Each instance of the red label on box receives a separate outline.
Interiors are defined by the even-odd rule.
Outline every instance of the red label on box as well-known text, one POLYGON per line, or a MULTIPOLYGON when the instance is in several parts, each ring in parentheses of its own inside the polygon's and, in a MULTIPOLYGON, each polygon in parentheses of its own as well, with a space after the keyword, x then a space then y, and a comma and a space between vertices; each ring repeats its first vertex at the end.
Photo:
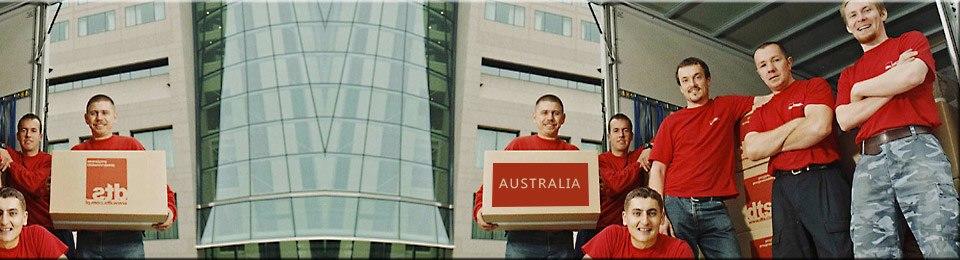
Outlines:
POLYGON ((771 196, 773 183, 775 178, 768 174, 764 173, 756 176, 744 179, 745 197, 745 203, 742 210, 748 224, 753 224, 772 219, 771 196))
POLYGON ((767 236, 759 239, 755 239, 751 242, 751 246, 754 258, 772 258, 772 244, 773 236, 767 236))
POLYGON ((494 163, 492 171, 492 197, 491 206, 496 207, 524 207, 547 206, 589 206, 588 167, 587 163, 494 163))
POLYGON ((87 158, 86 163, 86 202, 89 206, 91 204, 110 205, 127 205, 127 161, 123 158, 87 158))

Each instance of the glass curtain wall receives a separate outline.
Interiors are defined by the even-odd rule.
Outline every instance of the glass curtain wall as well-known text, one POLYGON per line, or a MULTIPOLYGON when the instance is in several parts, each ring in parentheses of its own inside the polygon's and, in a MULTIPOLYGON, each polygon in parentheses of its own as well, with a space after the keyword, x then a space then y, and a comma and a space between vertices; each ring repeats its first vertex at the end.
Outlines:
POLYGON ((288 256, 312 257, 321 252, 332 252, 341 257, 425 255, 449 256, 452 245, 452 112, 456 4, 445 2, 300 2, 202 2, 193 4, 197 55, 198 181, 198 242, 201 257, 231 255, 247 257, 288 256), (322 247, 312 251, 288 244, 335 245, 334 249, 322 247))

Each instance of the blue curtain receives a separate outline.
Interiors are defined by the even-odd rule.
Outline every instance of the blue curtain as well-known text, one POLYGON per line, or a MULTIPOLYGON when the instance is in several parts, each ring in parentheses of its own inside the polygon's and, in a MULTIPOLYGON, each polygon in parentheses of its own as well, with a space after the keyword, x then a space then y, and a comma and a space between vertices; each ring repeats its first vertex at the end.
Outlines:
POLYGON ((651 141, 663 120, 669 113, 681 109, 678 107, 667 103, 639 95, 633 95, 632 100, 634 104, 634 134, 633 147, 638 147, 643 144, 651 141))
POLYGON ((0 99, 0 132, 0 141, 8 147, 15 147, 16 143, 16 126, 17 122, 16 113, 16 104, 17 96, 11 95, 1 98, 0 99))

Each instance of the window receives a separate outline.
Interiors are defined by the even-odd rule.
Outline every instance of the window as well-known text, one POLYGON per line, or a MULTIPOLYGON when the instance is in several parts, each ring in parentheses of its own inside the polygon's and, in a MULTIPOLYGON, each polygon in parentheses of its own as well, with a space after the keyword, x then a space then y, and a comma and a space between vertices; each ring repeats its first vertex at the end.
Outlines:
MULTIPOLYGON (((167 129, 152 130, 136 132, 132 132, 132 137, 140 141, 146 150, 160 150, 165 151, 166 161, 166 166, 169 173, 174 166, 173 155, 174 157, 175 151, 173 145, 172 128, 165 128, 167 129)), ((178 222, 174 222, 170 228, 164 231, 149 230, 144 232, 144 240, 169 239, 178 239, 178 222)))
POLYGON ((62 140, 58 140, 50 141, 48 142, 47 147, 44 151, 48 152, 52 151, 65 150, 69 150, 73 147, 70 144, 68 139, 60 139, 62 140))
POLYGON ((51 30, 49 37, 51 42, 57 42, 65 40, 68 38, 68 31, 69 21, 62 21, 53 24, 51 30))
POLYGON ((79 36, 84 36, 115 30, 115 12, 111 10, 106 12, 94 14, 78 18, 78 32, 79 36))
POLYGON ((169 74, 169 65, 162 65, 158 67, 149 68, 111 74, 97 77, 74 81, 59 83, 54 85, 50 85, 48 91, 52 93, 65 91, 73 89, 89 87, 118 82, 125 81, 154 76, 169 74))
POLYGON ((599 93, 601 86, 593 84, 580 82, 552 77, 539 75, 531 73, 512 70, 513 69, 499 68, 482 64, 481 71, 482 74, 509 78, 532 82, 542 84, 580 90, 591 92, 599 93))
POLYGON ((601 35, 596 23, 586 21, 582 21, 582 39, 588 41, 600 43, 601 41, 601 35))
MULTIPOLYGON (((518 136, 518 131, 502 130, 478 127, 477 132, 476 157, 476 168, 482 168, 483 164, 483 155, 486 150, 503 150, 509 142, 518 136)), ((485 231, 478 226, 474 221, 472 227, 471 238, 476 239, 506 240, 506 236, 505 232, 501 230, 495 231, 485 231)))
POLYGON ((163 20, 165 17, 164 3, 151 2, 125 7, 126 21, 126 26, 131 26, 163 20))
POLYGON ((596 141, 585 139, 581 139, 580 151, 581 150, 595 150, 599 152, 599 153, 603 153, 604 152, 604 148, 601 141, 596 141))
POLYGON ((535 29, 537 30, 564 36, 571 36, 572 20, 568 17, 556 14, 540 11, 535 11, 535 29))
POLYGON ((525 7, 499 2, 492 1, 486 3, 485 10, 485 19, 511 25, 523 27, 525 18, 525 7))

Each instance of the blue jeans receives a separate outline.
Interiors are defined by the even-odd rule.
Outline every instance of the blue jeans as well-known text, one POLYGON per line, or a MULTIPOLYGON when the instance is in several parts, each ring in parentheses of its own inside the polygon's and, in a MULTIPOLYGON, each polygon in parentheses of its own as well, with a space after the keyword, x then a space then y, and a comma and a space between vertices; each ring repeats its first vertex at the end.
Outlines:
POLYGON ((665 196, 665 208, 676 236, 689 244, 695 256, 700 252, 707 258, 741 258, 740 251, 732 224, 722 201, 693 202, 689 199, 665 196))
POLYGON ((93 258, 145 258, 143 243, 143 231, 78 231, 77 236, 77 256, 84 259, 93 258))
POLYGON ((507 239, 505 257, 508 258, 570 258, 575 256, 572 231, 525 231, 507 231, 507 239))
POLYGON ((881 145, 881 153, 876 155, 863 155, 857 163, 851 195, 851 231, 854 255, 859 258, 902 258, 901 241, 901 232, 904 228, 897 219, 901 213, 917 241, 924 257, 939 258, 957 258, 960 253, 958 242, 958 197, 950 172, 951 166, 936 138, 930 134, 919 134, 886 143, 881 145))

